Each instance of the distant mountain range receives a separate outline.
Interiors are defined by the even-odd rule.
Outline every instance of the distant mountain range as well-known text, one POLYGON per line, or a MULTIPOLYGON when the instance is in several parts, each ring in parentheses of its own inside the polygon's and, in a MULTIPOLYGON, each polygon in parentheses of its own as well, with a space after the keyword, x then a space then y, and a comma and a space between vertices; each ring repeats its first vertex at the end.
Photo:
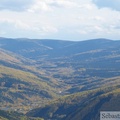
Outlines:
POLYGON ((0 38, 0 108, 3 110, 11 110, 25 113, 28 112, 27 115, 31 117, 41 117, 45 119, 70 120, 80 120, 89 120, 90 116, 92 120, 99 120, 99 114, 100 110, 120 110, 120 107, 116 105, 119 102, 120 90, 119 91, 120 85, 120 40, 117 41, 105 39, 98 39, 82 41, 72 41, 52 40, 22 39, 0 38), (114 106, 110 106, 113 102, 114 106), (38 109, 31 110, 35 108, 38 109))

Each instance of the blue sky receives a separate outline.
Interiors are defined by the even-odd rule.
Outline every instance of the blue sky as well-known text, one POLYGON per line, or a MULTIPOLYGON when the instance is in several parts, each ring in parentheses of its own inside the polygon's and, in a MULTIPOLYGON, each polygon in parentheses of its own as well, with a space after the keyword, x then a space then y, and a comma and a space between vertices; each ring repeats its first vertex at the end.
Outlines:
POLYGON ((99 38, 120 39, 120 0, 0 0, 0 36, 2 37, 21 38, 25 38, 52 39, 73 40, 84 40, 88 39, 99 38))

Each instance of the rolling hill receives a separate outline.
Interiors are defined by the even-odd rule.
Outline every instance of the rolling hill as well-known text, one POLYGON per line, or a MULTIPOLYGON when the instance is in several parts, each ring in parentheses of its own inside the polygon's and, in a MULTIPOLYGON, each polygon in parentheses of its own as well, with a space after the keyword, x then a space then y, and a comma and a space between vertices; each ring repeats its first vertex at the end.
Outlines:
POLYGON ((54 40, 20 39, 4 38, 0 38, 0 108, 3 110, 11 110, 25 113, 31 110, 28 114, 29 115, 37 117, 38 116, 42 117, 46 119, 60 119, 73 120, 79 118, 81 115, 81 119, 88 119, 90 115, 94 114, 94 118, 92 115, 90 120, 94 119, 98 120, 98 115, 100 110, 105 110, 107 105, 110 110, 113 107, 109 105, 115 102, 117 103, 119 102, 120 68, 120 41, 111 40, 105 39, 98 39, 82 41, 70 41, 54 40), (90 112, 93 109, 97 110, 97 112, 94 111, 90 112), (39 109, 32 110, 32 109, 37 108, 39 109), (83 111, 87 111, 86 113, 83 111))
POLYGON ((50 79, 50 77, 48 78, 44 73, 44 71, 40 70, 42 71, 37 70, 37 68, 32 65, 35 62, 27 59, 15 54, 5 50, 1 49, 0 52, 1 53, 0 56, 0 105, 1 109, 6 110, 16 110, 20 112, 25 112, 29 110, 38 106, 44 102, 49 100, 55 97, 58 90, 55 90, 58 88, 53 88, 53 84, 57 86, 57 83, 53 83, 52 85, 52 81, 45 81, 50 79))
POLYGON ((118 111, 120 110, 120 106, 118 105, 120 101, 120 86, 112 86, 110 87, 106 87, 97 89, 84 92, 77 93, 70 95, 68 95, 53 101, 44 106, 40 108, 35 109, 27 113, 28 116, 41 117, 42 117, 46 120, 99 120, 100 118, 100 111, 118 111))
POLYGON ((0 110, 0 120, 45 120, 42 118, 32 118, 34 117, 30 118, 32 117, 28 117, 20 113, 15 112, 11 111, 4 111, 0 110))

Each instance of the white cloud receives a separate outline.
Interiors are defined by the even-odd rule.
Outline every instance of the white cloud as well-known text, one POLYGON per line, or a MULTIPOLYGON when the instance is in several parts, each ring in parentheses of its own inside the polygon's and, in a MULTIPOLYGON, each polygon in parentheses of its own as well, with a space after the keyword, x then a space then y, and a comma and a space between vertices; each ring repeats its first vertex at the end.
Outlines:
POLYGON ((47 11, 51 11, 55 9, 53 8, 70 8, 79 7, 78 4, 75 3, 75 2, 68 0, 42 0, 38 1, 40 0, 35 0, 34 4, 32 5, 31 6, 28 10, 30 12, 36 12, 47 11))
POLYGON ((13 19, 5 18, 0 18, 0 21, 1 25, 12 26, 12 29, 14 26, 14 29, 17 29, 28 30, 32 28, 26 23, 20 20, 13 19))
POLYGON ((30 30, 31 28, 28 24, 23 22, 19 20, 17 21, 15 21, 14 25, 15 23, 15 28, 17 29, 30 30))
MULTIPOLYGON (((69 8, 78 7, 78 4, 75 2, 68 0, 51 0, 50 4, 51 6, 58 7, 62 7, 69 8)), ((49 0, 49 1, 50 1, 50 0, 49 0)))
POLYGON ((78 33, 83 35, 87 35, 87 31, 83 30, 77 30, 78 33))
POLYGON ((102 17, 100 16, 95 16, 94 15, 93 20, 103 22, 106 20, 102 17))
POLYGON ((78 6, 83 9, 90 10, 92 10, 94 6, 92 5, 94 4, 85 4, 78 6))
POLYGON ((39 38, 70 39, 75 40, 86 39, 100 37, 104 37, 113 39, 113 38, 117 39, 119 38, 120 30, 119 32, 120 24, 120 12, 107 8, 107 7, 100 9, 91 1, 93 0, 39 0, 23 0, 11 0, 11 5, 9 0, 1 0, 0 2, 0 6, 4 6, 5 7, 0 7, 1 11, 0 12, 0 29, 1 27, 0 35, 7 37, 26 37, 39 38))
POLYGON ((37 1, 32 5, 31 6, 28 10, 30 12, 35 12, 38 11, 36 12, 47 11, 51 11, 51 9, 46 1, 40 0, 42 1, 37 1))
POLYGON ((33 27, 35 28, 31 29, 42 36, 49 35, 52 33, 53 35, 53 33, 57 33, 58 31, 58 29, 52 26, 41 26, 39 27, 33 27))
POLYGON ((45 32, 49 33, 53 32, 57 32, 58 31, 57 28, 50 26, 44 26, 46 27, 42 27, 42 31, 45 32))

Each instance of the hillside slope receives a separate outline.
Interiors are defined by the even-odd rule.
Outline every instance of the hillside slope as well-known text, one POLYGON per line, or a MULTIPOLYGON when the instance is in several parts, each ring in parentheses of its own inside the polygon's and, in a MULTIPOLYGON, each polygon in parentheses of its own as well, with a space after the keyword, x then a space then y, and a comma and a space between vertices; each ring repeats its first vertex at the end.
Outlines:
POLYGON ((0 110, 0 120, 45 120, 42 118, 31 118, 24 115, 20 113, 9 111, 4 111, 0 110))
MULTIPOLYGON (((116 41, 105 39, 98 39, 82 41, 73 41, 51 40, 45 40, 23 39, 0 38, 0 98, 0 105, 1 109, 6 110, 13 110, 21 112, 26 112, 34 108, 39 107, 49 101, 49 100, 56 99, 61 96, 69 95, 74 94, 78 92, 83 93, 87 91, 94 90, 99 88, 103 88, 107 86, 113 86, 120 85, 120 41, 116 41)), ((66 119, 70 117, 75 117, 67 114, 66 119)), ((89 94, 84 98, 89 99, 89 94)))
POLYGON ((120 86, 113 86, 115 87, 111 87, 98 89, 91 91, 84 92, 71 95, 67 96, 64 97, 52 102, 47 104, 46 106, 36 109, 35 109, 31 111, 26 115, 30 116, 39 117, 44 117, 42 118, 47 119, 54 120, 52 119, 63 120, 99 120, 100 111, 118 111, 120 110, 120 106, 118 106, 120 99, 120 86))
POLYGON ((2 66, 0 66, 0 97, 0 106, 4 108, 8 109, 11 105, 14 106, 14 109, 19 109, 21 111, 25 111, 23 110, 27 109, 25 110, 30 109, 37 106, 38 105, 37 101, 39 100, 40 101, 39 104, 48 99, 48 100, 53 98, 56 94, 56 90, 50 86, 47 82, 45 82, 41 79, 39 78, 35 75, 29 72, 26 72, 24 71, 11 68, 2 66), (7 104, 7 108, 5 107, 7 104), (25 107, 26 105, 26 109, 25 107))

